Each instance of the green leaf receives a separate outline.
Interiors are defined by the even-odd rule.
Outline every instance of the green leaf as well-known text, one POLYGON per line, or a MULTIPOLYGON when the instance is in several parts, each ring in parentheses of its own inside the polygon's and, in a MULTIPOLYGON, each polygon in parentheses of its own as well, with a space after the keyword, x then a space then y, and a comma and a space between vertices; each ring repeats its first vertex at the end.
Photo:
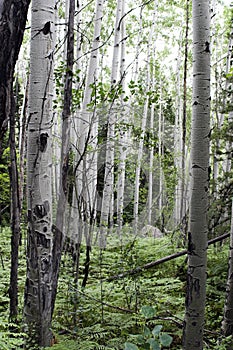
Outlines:
POLYGON ((138 334, 136 338, 137 340, 138 345, 139 344, 143 344, 145 341, 144 337, 140 334, 139 335, 138 334))
POLYGON ((141 312, 145 318, 150 318, 154 317, 156 312, 154 308, 150 306, 144 306, 141 308, 141 312))
POLYGON ((123 345, 125 345, 125 350, 139 350, 139 349, 135 344, 128 342, 127 342, 123 345))
POLYGON ((160 345, 158 341, 152 338, 148 340, 148 342, 150 345, 150 349, 155 350, 159 350, 161 349, 160 345))
POLYGON ((169 334, 165 333, 161 334, 160 335, 160 341, 163 346, 168 347, 171 345, 173 339, 169 334))
POLYGON ((147 337, 150 336, 151 336, 151 332, 149 328, 146 326, 144 326, 143 333, 143 335, 147 337))
POLYGON ((162 325, 156 325, 152 331, 152 333, 154 336, 158 336, 160 332, 163 327, 162 325))

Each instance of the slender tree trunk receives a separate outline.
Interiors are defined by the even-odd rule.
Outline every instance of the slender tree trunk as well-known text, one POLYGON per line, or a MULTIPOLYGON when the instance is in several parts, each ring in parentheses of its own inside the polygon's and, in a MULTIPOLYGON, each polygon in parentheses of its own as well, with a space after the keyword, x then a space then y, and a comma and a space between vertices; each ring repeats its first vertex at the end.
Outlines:
POLYGON ((28 336, 25 341, 25 349, 38 349, 41 347, 50 346, 52 338, 51 325, 52 316, 51 312, 52 292, 52 283, 53 279, 52 270, 52 250, 53 246, 52 221, 52 186, 51 182, 52 156, 51 146, 52 144, 52 104, 53 84, 54 16, 55 0, 34 0, 32 3, 32 9, 30 63, 29 111, 27 154, 28 227, 27 277, 26 279, 24 313, 26 331, 28 336))
POLYGON ((183 88, 183 108, 182 129, 182 162, 181 167, 182 171, 181 180, 181 193, 180 214, 180 220, 181 218, 181 221, 185 214, 186 210, 185 186, 186 184, 186 129, 187 107, 187 75, 188 55, 188 51, 189 29, 189 0, 187 0, 186 5, 186 20, 185 41, 184 66, 183 88))
POLYGON ((157 14, 157 0, 154 4, 153 21, 148 39, 147 50, 147 72, 146 81, 145 102, 144 106, 142 119, 141 124, 141 132, 138 150, 136 169, 135 176, 134 204, 134 223, 135 233, 137 233, 139 216, 139 199, 140 183, 141 167, 143 155, 144 139, 145 135, 149 104, 149 98, 148 94, 151 84, 153 80, 151 76, 150 68, 150 64, 152 56, 153 51, 154 43, 152 39, 155 31, 156 23, 155 19, 157 14))
POLYGON ((164 135, 163 131, 164 119, 162 107, 162 98, 163 96, 162 81, 160 81, 160 99, 159 114, 158 119, 159 117, 158 124, 158 148, 159 168, 159 201, 158 205, 160 220, 160 225, 162 230, 163 226, 163 213, 164 193, 164 174, 162 165, 162 161, 164 153, 164 138, 163 140, 164 135))
POLYGON ((233 335, 233 199, 232 202, 232 206, 231 223, 230 240, 229 253, 228 272, 228 276, 226 288, 226 297, 224 309, 224 318, 222 324, 222 330, 225 336, 228 336, 233 335))
POLYGON ((10 172, 11 194, 11 228, 12 232, 11 241, 11 263, 10 286, 9 290, 10 302, 10 317, 12 321, 16 321, 18 313, 18 254, 20 238, 20 219, 21 207, 20 203, 18 174, 17 161, 16 151, 15 136, 15 105, 13 92, 12 90, 10 94, 11 98, 11 102, 10 125, 10 153, 11 159, 10 172))
POLYGON ((75 4, 75 0, 70 0, 69 5, 68 37, 67 38, 67 59, 64 94, 64 102, 62 116, 62 134, 61 159, 60 181, 59 188, 59 195, 56 216, 56 224, 53 228, 54 233, 52 257, 53 278, 52 285, 51 316, 53 313, 57 290, 60 263, 64 239, 64 221, 65 209, 67 204, 68 184, 68 169, 69 163, 70 141, 70 132, 72 97, 72 82, 74 58, 74 26, 75 4))
POLYGON ((207 240, 208 227, 207 216, 208 205, 209 171, 209 137, 210 129, 209 125, 210 121, 210 25, 209 0, 201 0, 203 1, 193 2, 193 108, 192 119, 191 142, 191 187, 190 214, 188 250, 188 270, 186 300, 186 307, 183 339, 184 349, 192 350, 196 349, 203 350, 203 338, 205 307, 206 291, 207 240))
POLYGON ((27 117, 28 97, 29 82, 29 78, 27 76, 27 83, 26 81, 24 100, 22 108, 21 117, 20 127, 19 148, 20 157, 19 162, 19 189, 20 205, 22 211, 22 209, 24 196, 24 187, 25 183, 24 178, 26 164, 25 163, 25 159, 26 133, 27 117))
POLYGON ((175 155, 174 159, 177 172, 177 180, 175 200, 174 221, 174 225, 178 225, 181 221, 180 212, 181 214, 181 188, 182 176, 179 171, 182 171, 181 160, 181 133, 181 127, 180 123, 181 119, 181 86, 180 82, 181 68, 181 58, 182 36, 182 29, 179 40, 179 47, 177 61, 177 66, 175 86, 176 90, 176 115, 175 119, 174 142, 174 155, 175 155))
MULTIPOLYGON (((100 230, 100 244, 102 248, 105 244, 105 239, 106 231, 110 221, 110 228, 112 225, 113 218, 112 215, 114 210, 113 207, 113 203, 114 199, 113 195, 114 181, 114 168, 115 146, 115 134, 116 112, 113 107, 115 103, 114 99, 111 103, 110 109, 108 113, 106 149, 105 168, 104 181, 104 185, 102 201, 101 209, 100 230)), ((118 0, 117 2, 116 17, 114 35, 114 43, 112 63, 111 72, 111 89, 116 89, 119 82, 120 52, 121 30, 122 22, 121 24, 122 12, 122 1, 126 0, 118 0)))
MULTIPOLYGON (((128 144, 128 132, 123 126, 119 132, 119 164, 118 168, 117 189, 117 218, 118 232, 120 236, 121 234, 123 223, 124 200, 125 180, 125 174, 126 160, 128 144)), ((128 120, 127 112, 124 100, 125 82, 126 84, 125 77, 125 64, 126 66, 125 57, 126 36, 125 27, 125 21, 123 17, 125 14, 125 1, 122 1, 122 11, 121 16, 122 14, 121 27, 121 55, 120 74, 121 84, 123 93, 121 97, 121 107, 119 124, 123 123, 127 124, 128 120)))
MULTIPOLYGON (((151 225, 152 223, 152 216, 153 196, 153 175, 154 155, 154 146, 152 145, 150 146, 149 155, 149 179, 148 198, 148 225, 151 225)), ((153 135, 154 129, 154 117, 155 105, 153 102, 150 109, 151 110, 150 123, 150 131, 151 135, 153 135)))
MULTIPOLYGON (((228 269, 228 277, 226 285, 226 298, 224 308, 224 318, 222 324, 222 330, 225 336, 233 335, 233 198, 232 201, 231 225, 230 238, 229 256, 228 269)), ((232 68, 233 62, 232 58, 233 46, 233 26, 231 30, 228 48, 226 75, 230 73, 232 68)), ((232 105, 232 85, 231 80, 226 82, 226 92, 230 92, 230 101, 223 101, 226 106, 227 104, 232 105)), ((227 172, 229 172, 231 168, 231 164, 232 160, 228 155, 228 159, 226 160, 224 170, 227 172)), ((233 112, 230 110, 228 118, 229 127, 231 127, 233 119, 233 112)), ((226 145, 226 149, 230 154, 232 147, 232 142, 228 141, 226 145)))

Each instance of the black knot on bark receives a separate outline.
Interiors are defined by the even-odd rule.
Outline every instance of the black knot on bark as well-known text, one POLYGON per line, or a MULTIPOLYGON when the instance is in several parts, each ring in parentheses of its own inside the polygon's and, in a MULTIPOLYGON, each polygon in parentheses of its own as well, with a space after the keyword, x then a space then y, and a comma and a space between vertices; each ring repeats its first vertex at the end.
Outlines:
POLYGON ((47 215, 47 213, 48 213, 50 209, 49 202, 47 201, 46 200, 43 204, 39 205, 40 204, 36 205, 35 206, 33 211, 35 216, 40 219, 47 215))
POLYGON ((210 51, 210 44, 207 40, 205 43, 205 52, 209 53, 210 51))
POLYGON ((42 30, 42 31, 44 35, 48 35, 50 32, 51 24, 49 20, 48 22, 46 22, 42 30))
POLYGON ((43 133, 41 134, 40 135, 40 150, 41 152, 45 152, 47 147, 47 141, 48 135, 47 133, 43 133))

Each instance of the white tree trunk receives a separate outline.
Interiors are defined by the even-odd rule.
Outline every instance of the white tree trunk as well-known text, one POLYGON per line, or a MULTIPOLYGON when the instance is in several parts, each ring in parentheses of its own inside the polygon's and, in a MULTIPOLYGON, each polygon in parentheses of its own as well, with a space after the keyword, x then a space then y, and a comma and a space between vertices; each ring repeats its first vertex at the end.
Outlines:
POLYGON ((196 349, 203 350, 203 340, 206 288, 207 243, 208 224, 207 220, 209 177, 209 154, 210 112, 210 25, 209 0, 203 0, 198 2, 193 1, 193 108, 192 119, 191 142, 191 189, 188 252, 188 271, 186 301, 186 307, 184 327, 184 349, 192 350, 196 349))
POLYGON ((146 80, 145 101, 142 119, 141 124, 141 132, 138 150, 135 178, 134 202, 134 225, 135 233, 137 234, 139 214, 139 203, 140 181, 141 165, 142 161, 143 153, 144 140, 146 128, 148 110, 149 106, 149 98, 148 93, 152 85, 153 87, 153 77, 151 76, 150 67, 151 58, 154 51, 153 49, 155 44, 154 40, 156 25, 156 19, 158 3, 155 0, 152 24, 148 40, 147 49, 147 75, 146 80))
POLYGON ((78 203, 80 210, 80 217, 88 223, 95 221, 96 209, 96 197, 97 175, 97 142, 98 120, 95 105, 91 110, 89 105, 92 100, 92 94, 94 87, 98 80, 99 49, 101 45, 101 32, 104 4, 104 0, 97 0, 95 6, 94 34, 91 49, 91 53, 88 65, 87 74, 82 105, 81 110, 78 114, 78 131, 79 135, 78 152, 79 152, 77 160, 79 164, 77 168, 76 180, 77 186, 78 203))
MULTIPOLYGON (((104 185, 102 201, 101 209, 100 230, 100 244, 102 247, 105 243, 105 236, 108 225, 109 219, 112 223, 113 205, 114 172, 114 168, 115 140, 115 134, 116 112, 113 107, 115 102, 114 99, 111 103, 110 109, 108 113, 108 125, 106 147, 105 169, 104 180, 104 185)), ((119 76, 120 56, 121 27, 122 25, 121 21, 122 15, 122 0, 118 0, 117 3, 116 16, 114 36, 114 44, 112 61, 111 76, 111 89, 116 90, 119 76)))
MULTIPOLYGON (((118 167, 117 190, 117 217, 118 233, 121 234, 123 222, 124 199, 125 181, 125 172, 126 160, 128 144, 128 133, 124 126, 119 130, 119 163, 118 167)), ((121 97, 121 107, 119 124, 123 123, 127 124, 128 121, 127 112, 124 100, 124 93, 126 85, 125 77, 126 71, 125 72, 126 66, 126 60, 125 53, 126 55, 125 49, 126 43, 125 20, 121 19, 121 45, 120 76, 121 84, 123 93, 121 97)), ((122 1, 122 12, 121 14, 123 18, 125 14, 125 1, 122 1)))
POLYGON ((52 187, 51 180, 52 158, 51 146, 52 106, 53 83, 54 15, 55 0, 33 0, 32 6, 31 40, 30 63, 29 114, 27 154, 27 184, 28 206, 28 242, 27 265, 27 275, 25 293, 25 302, 24 313, 27 330, 28 338, 26 338, 26 348, 31 349, 33 345, 40 346, 50 346, 52 337, 51 330, 51 302, 52 280, 52 271, 51 267, 53 242, 52 237, 52 187))

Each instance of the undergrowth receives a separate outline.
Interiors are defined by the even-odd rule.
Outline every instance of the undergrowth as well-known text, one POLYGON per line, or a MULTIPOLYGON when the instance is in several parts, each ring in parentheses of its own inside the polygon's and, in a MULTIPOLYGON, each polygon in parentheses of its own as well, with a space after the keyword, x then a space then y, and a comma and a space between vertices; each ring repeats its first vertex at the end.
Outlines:
MULTIPOLYGON (((85 258, 85 246, 81 250, 81 259, 79 269, 79 281, 74 285, 73 260, 69 254, 65 254, 62 260, 57 298, 53 323, 53 330, 55 338, 54 349, 61 350, 105 350, 109 349, 124 350, 126 344, 133 343, 132 336, 142 334, 145 324, 145 320, 141 312, 142 308, 146 306, 152 307, 157 311, 152 317, 148 317, 146 325, 150 331, 161 325, 164 333, 168 334, 173 338, 169 349, 178 350, 182 348, 182 331, 184 312, 184 303, 186 280, 186 265, 185 256, 161 264, 142 273, 130 275, 109 281, 109 277, 118 275, 183 249, 177 246, 178 239, 167 237, 156 239, 149 237, 135 237, 128 235, 123 241, 115 237, 109 237, 107 247, 103 251, 96 247, 92 247, 89 275, 86 287, 81 289, 85 258)), ((225 294, 225 285, 227 274, 228 248, 228 241, 221 246, 210 246, 208 252, 208 269, 205 338, 205 349, 226 350, 232 348, 230 338, 222 338, 220 332, 225 294)), ((15 339, 9 331, 9 326, 7 317, 9 300, 8 296, 10 265, 10 230, 2 230, 2 243, 0 253, 0 345, 1 349, 19 349, 24 335, 20 333, 15 339)), ((19 310, 22 315, 25 274, 25 245, 20 247, 19 290, 19 310)))

